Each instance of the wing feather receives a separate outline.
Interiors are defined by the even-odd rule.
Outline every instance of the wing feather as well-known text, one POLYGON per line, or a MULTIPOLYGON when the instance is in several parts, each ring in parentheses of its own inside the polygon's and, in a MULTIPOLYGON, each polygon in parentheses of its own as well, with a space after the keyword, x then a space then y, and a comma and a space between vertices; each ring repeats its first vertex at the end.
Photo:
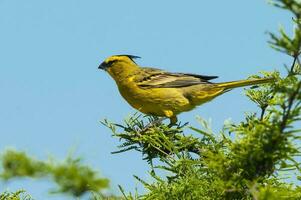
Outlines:
POLYGON ((153 68, 141 68, 141 72, 140 70, 139 75, 134 81, 141 87, 144 88, 175 88, 186 87, 199 84, 210 83, 209 80, 216 78, 218 77, 216 76, 207 76, 194 74, 178 73, 172 73, 157 69, 153 68))

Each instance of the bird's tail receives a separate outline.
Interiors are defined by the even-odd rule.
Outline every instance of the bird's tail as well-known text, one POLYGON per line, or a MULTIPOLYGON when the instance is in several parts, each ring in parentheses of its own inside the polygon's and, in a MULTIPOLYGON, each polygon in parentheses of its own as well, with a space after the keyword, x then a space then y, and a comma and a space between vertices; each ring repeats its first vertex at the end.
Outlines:
POLYGON ((217 83, 218 88, 219 87, 224 88, 224 90, 227 90, 239 87, 243 87, 245 86, 261 84, 274 82, 276 80, 273 78, 262 78, 260 79, 251 79, 235 81, 219 83, 217 83))

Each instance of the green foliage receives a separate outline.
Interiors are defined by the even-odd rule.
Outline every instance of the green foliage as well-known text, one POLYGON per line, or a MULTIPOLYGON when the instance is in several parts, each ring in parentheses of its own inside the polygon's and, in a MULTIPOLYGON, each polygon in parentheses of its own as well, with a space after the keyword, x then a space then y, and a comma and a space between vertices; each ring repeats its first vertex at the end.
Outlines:
POLYGON ((271 179, 271 184, 264 186, 262 186, 254 185, 252 189, 251 187, 251 191, 253 198, 253 199, 264 200, 271 200, 275 199, 280 200, 297 199, 301 199, 301 192, 300 187, 296 188, 291 184, 284 183, 280 183, 275 186, 272 184, 275 184, 273 179, 272 181, 271 179))
POLYGON ((28 177, 34 178, 51 177, 58 185, 58 189, 54 190, 54 192, 64 193, 68 193, 74 196, 80 196, 87 192, 91 191, 98 192, 109 187, 109 183, 108 179, 98 177, 98 173, 93 170, 89 167, 82 164, 80 159, 75 159, 69 156, 66 160, 62 162, 58 162, 53 160, 45 161, 39 161, 26 155, 24 152, 18 152, 14 150, 8 150, 4 152, 1 158, 2 164, 2 172, 0 177, 6 180, 13 179, 11 178, 28 177))
POLYGON ((31 177, 38 177, 45 176, 47 172, 48 170, 49 172, 48 165, 43 162, 35 160, 35 159, 29 157, 23 152, 17 152, 13 150, 8 150, 6 151, 5 151, 1 158, 3 171, 0 177, 6 180, 7 180, 14 177, 22 177, 26 176, 31 177))
POLYGON ((90 200, 124 200, 124 198, 118 196, 110 195, 105 195, 101 193, 92 193, 92 197, 91 195, 90 200))
POLYGON ((270 3, 271 3, 275 6, 280 8, 285 9, 291 12, 295 15, 297 19, 300 19, 301 17, 301 1, 299 0, 271 0, 270 3))
POLYGON ((270 43, 272 48, 285 53, 289 55, 298 55, 300 54, 300 50, 299 47, 301 43, 301 35, 299 27, 297 26, 295 29, 293 38, 290 38, 286 33, 283 28, 280 28, 280 37, 278 37, 275 35, 276 34, 270 33, 271 39, 270 43))
POLYGON ((22 190, 18 190, 20 191, 17 191, 13 193, 9 192, 5 192, 1 194, 0 195, 0 200, 32 200, 32 198, 27 194, 24 193, 26 192, 22 190))
POLYGON ((112 131, 114 136, 118 137, 125 141, 119 146, 119 150, 112 153, 119 153, 127 151, 134 149, 138 151, 143 153, 144 159, 151 163, 154 158, 164 157, 169 155, 171 153, 176 153, 189 148, 190 151, 198 153, 198 140, 191 136, 184 136, 182 130, 184 126, 178 125, 177 127, 171 128, 166 125, 162 123, 158 123, 158 117, 149 116, 147 119, 148 123, 152 125, 151 127, 147 128, 148 127, 141 118, 141 115, 135 115, 125 120, 125 125, 115 124, 111 123, 106 120, 102 122, 105 126, 109 127, 112 131), (125 133, 117 133, 116 126, 121 128, 125 130, 125 133))
POLYGON ((104 178, 98 178, 96 172, 89 167, 82 165, 80 159, 75 159, 68 157, 63 163, 55 164, 51 165, 51 174, 54 180, 61 188, 55 192, 62 193, 70 193, 75 196, 80 196, 88 191, 93 191, 97 192, 103 189, 108 188, 109 184, 109 180, 104 178))

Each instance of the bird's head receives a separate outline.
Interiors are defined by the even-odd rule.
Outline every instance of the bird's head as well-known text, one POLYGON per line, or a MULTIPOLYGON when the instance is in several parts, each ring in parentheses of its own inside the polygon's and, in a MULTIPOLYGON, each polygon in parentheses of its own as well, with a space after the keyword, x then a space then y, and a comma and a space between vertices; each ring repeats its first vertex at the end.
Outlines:
POLYGON ((121 68, 122 66, 126 66, 137 65, 134 60, 135 59, 140 58, 139 56, 129 55, 115 55, 107 58, 100 64, 98 68, 107 71, 111 71, 113 67, 114 68, 121 68))

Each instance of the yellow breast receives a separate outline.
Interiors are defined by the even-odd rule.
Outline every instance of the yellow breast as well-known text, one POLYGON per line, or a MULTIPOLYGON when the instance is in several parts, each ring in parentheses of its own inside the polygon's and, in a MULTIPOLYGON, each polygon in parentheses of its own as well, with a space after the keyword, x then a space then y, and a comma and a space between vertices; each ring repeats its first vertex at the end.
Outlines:
POLYGON ((122 82, 117 83, 120 93, 129 104, 136 109, 146 114, 150 114, 159 116, 163 116, 170 117, 186 110, 191 110, 189 102, 182 94, 180 90, 176 88, 161 88, 143 89, 138 86, 133 82, 133 78, 130 78, 122 82))

